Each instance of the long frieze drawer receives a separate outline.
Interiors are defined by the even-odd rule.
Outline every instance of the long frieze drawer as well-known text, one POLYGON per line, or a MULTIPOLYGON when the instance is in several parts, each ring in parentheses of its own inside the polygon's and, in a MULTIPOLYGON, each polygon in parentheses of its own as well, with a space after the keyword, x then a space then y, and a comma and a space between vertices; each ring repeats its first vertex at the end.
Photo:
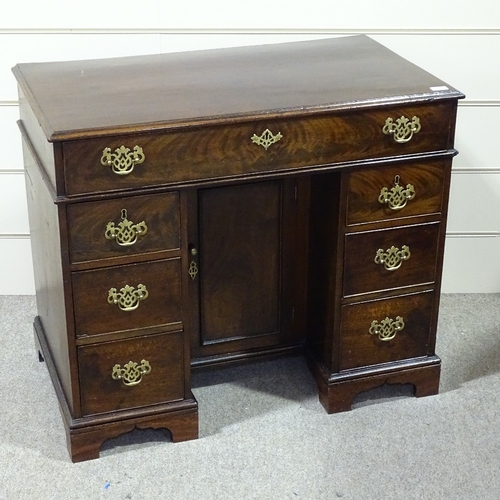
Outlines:
POLYGON ((167 402, 182 400, 184 395, 184 382, 183 341, 181 331, 168 334, 153 335, 136 339, 109 342, 79 347, 78 356, 82 409, 84 415, 94 414, 167 402))
POLYGON ((63 149, 66 190, 68 195, 133 188, 206 179, 217 179, 247 174, 289 169, 424 152, 447 150, 452 146, 450 132, 454 114, 453 102, 436 104, 331 114, 298 119, 279 119, 228 125, 206 126, 180 131, 69 141, 63 143, 63 149), (398 122, 403 131, 395 131, 398 122))
POLYGON ((180 257, 146 263, 121 266, 73 273, 73 290, 76 333, 79 337, 122 331, 139 330, 143 328, 166 325, 182 327, 181 308, 181 279, 180 275, 181 263, 180 257))
POLYGON ((435 282, 436 263, 440 223, 430 223, 391 229, 386 229, 347 234, 345 238, 345 254, 343 295, 347 296, 383 290, 395 289, 408 286, 435 282))
POLYGON ((138 196, 100 201, 71 204, 67 207, 70 247, 70 256, 73 263, 116 257, 133 254, 146 253, 164 250, 176 249, 180 248, 180 219, 179 198, 178 191, 159 195, 138 196))
POLYGON ((347 209, 346 224, 351 225, 438 213, 442 211, 443 193, 451 167, 451 160, 435 160, 431 162, 419 163, 411 163, 383 167, 360 169, 347 174, 347 209))
POLYGON ((430 332, 434 295, 434 291, 425 293, 403 296, 395 298, 343 306, 340 346, 340 370, 344 370, 422 356, 429 355, 430 332))

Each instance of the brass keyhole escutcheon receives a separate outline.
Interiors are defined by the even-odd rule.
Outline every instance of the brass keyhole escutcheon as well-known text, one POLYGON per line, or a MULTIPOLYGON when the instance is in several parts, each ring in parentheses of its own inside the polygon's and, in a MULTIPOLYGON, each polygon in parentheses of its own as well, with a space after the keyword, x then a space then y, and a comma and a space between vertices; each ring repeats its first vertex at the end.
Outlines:
POLYGON ((194 280, 196 277, 198 273, 198 268, 197 264, 193 259, 190 264, 189 266, 188 273, 192 280, 194 280))
POLYGON ((189 253, 193 258, 189 264, 188 273, 191 279, 194 281, 197 276, 199 271, 196 259, 198 252, 197 248, 193 245, 189 245, 189 253))
POLYGON ((275 135, 267 128, 259 137, 255 133, 251 138, 252 142, 261 146, 266 150, 273 144, 279 141, 284 136, 279 132, 275 135))

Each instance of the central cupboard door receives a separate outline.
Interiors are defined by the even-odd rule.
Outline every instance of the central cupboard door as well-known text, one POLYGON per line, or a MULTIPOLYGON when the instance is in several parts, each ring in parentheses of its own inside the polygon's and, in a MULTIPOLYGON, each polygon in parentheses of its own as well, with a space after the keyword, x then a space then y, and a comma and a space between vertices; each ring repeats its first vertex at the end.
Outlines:
POLYGON ((211 357, 230 358, 294 343, 299 334, 294 315, 302 315, 302 308, 291 289, 294 281, 301 279, 299 271, 292 269, 291 263, 305 246, 297 241, 295 246, 289 241, 293 226, 298 223, 299 206, 296 183, 282 180, 276 180, 202 189, 197 191, 197 230, 190 247, 190 257, 197 267, 198 274, 193 280, 197 297, 197 318, 192 346, 192 358, 211 357))

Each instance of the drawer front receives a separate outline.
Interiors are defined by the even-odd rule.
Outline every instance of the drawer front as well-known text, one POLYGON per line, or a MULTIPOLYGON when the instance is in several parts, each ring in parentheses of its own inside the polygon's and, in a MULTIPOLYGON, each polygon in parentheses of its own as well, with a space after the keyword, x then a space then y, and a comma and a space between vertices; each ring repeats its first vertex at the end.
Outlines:
POLYGON ((386 229, 348 234, 345 238, 344 283, 343 294, 347 296, 383 290, 395 289, 407 286, 434 282, 435 275, 440 223, 431 223, 392 229, 386 229))
POLYGON ((451 160, 443 160, 423 163, 414 163, 376 168, 367 168, 346 174, 347 182, 347 211, 346 224, 350 225, 389 220, 422 215, 440 213, 442 209, 444 187, 448 180, 451 168, 451 160))
POLYGON ((128 331, 155 326, 178 325, 178 329, 182 328, 181 304, 180 257, 146 263, 121 266, 96 270, 76 272, 72 276, 73 282, 74 310, 77 336, 88 336, 120 331, 128 331))
POLYGON ((309 118, 281 120, 269 120, 250 123, 204 127, 178 132, 122 136, 64 142, 63 149, 67 195, 134 188, 207 179, 216 179, 247 174, 328 164, 430 151, 447 150, 450 146, 450 129, 454 112, 453 103, 435 104, 365 111, 361 110, 309 118), (402 116, 410 118, 418 116, 422 128, 408 142, 398 143, 383 131, 388 118, 396 120, 402 116))
POLYGON ((182 332, 154 335, 129 340, 108 342, 78 348, 78 356, 82 409, 84 415, 94 414, 167 402, 182 400, 184 396, 184 362, 182 332))
POLYGON ((180 229, 179 196, 176 192, 159 195, 141 196, 130 197, 101 201, 71 204, 67 207, 71 261, 75 263, 142 253, 146 253, 164 250, 178 249, 180 245, 180 229))
POLYGON ((351 305, 343 306, 340 346, 340 369, 343 370, 432 354, 428 352, 428 348, 430 337, 430 326, 434 301, 434 291, 404 296, 351 305))

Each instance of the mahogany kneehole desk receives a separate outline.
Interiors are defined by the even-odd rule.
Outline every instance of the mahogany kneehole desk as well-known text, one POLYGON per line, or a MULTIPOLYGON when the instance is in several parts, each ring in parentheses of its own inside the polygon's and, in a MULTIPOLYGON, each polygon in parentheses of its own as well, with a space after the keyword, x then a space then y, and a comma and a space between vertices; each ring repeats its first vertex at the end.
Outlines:
POLYGON ((411 383, 420 397, 438 392, 440 365, 435 346, 444 241, 457 102, 464 95, 363 35, 327 40, 101 60, 16 65, 14 71, 18 83, 38 313, 34 323, 38 350, 47 364, 62 410, 72 461, 98 458, 102 441, 138 427, 168 428, 175 442, 198 437, 198 407, 191 391, 191 368, 300 352, 306 355, 317 382, 321 402, 329 413, 349 410, 355 394, 386 383, 411 383))

